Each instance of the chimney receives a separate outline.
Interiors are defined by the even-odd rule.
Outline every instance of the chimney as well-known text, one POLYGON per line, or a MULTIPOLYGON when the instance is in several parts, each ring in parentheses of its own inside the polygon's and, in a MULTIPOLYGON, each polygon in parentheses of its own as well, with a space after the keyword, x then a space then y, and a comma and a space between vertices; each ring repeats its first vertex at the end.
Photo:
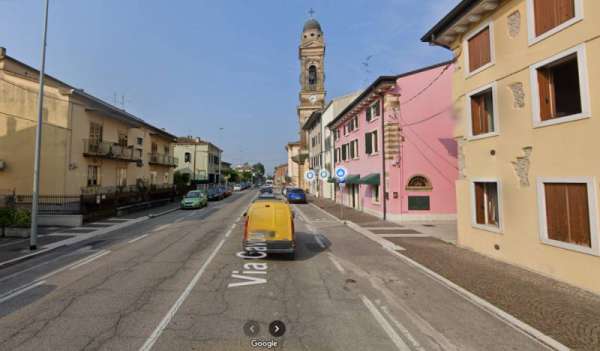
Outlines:
POLYGON ((2 47, 0 47, 0 59, 4 58, 6 55, 6 48, 2 47))

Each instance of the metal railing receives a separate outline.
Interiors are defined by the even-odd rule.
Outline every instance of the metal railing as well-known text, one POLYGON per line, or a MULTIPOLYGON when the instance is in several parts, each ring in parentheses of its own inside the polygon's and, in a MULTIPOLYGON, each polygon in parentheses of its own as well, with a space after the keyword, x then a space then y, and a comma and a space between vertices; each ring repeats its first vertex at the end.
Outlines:
MULTIPOLYGON (((51 215, 80 214, 81 212, 81 196, 77 195, 71 195, 54 194, 50 195, 39 195, 38 209, 40 214, 51 215)), ((18 208, 30 209, 32 204, 32 194, 14 194, 9 197, 8 205, 18 208)))
POLYGON ((87 139, 83 139, 84 145, 84 155, 89 156, 123 160, 135 162, 141 160, 141 153, 137 152, 136 151, 133 146, 123 146, 115 142, 101 141, 87 139))
POLYGON ((149 163, 151 164, 155 164, 167 166, 172 167, 176 167, 178 163, 178 159, 175 157, 166 154, 154 153, 149 153, 149 163))

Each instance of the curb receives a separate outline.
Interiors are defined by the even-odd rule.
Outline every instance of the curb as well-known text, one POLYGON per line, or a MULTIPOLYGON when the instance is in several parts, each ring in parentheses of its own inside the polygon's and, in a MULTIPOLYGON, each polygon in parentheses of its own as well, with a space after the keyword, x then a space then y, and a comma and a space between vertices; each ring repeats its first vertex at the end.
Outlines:
POLYGON ((180 209, 179 207, 175 207, 175 208, 164 211, 159 213, 154 214, 150 214, 149 213, 148 218, 154 218, 171 213, 179 210, 180 209))

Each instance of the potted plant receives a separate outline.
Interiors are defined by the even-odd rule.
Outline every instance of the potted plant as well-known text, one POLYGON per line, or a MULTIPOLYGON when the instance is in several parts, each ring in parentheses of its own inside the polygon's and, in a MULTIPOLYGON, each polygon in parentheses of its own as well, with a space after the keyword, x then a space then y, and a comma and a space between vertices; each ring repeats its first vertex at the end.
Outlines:
POLYGON ((15 208, 7 207, 9 208, 0 208, 0 220, 1 234, 2 236, 23 237, 29 237, 29 229, 31 222, 31 215, 29 211, 30 210, 15 208))

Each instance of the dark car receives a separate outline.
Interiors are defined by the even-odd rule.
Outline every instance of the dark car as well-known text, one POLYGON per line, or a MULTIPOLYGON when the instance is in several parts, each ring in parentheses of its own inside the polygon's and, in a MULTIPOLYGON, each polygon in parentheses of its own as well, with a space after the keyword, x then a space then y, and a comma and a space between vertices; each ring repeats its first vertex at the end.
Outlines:
POLYGON ((217 187, 212 188, 208 189, 207 194, 208 200, 211 201, 216 201, 221 200, 225 197, 222 189, 217 187))
POLYGON ((304 191, 304 190, 297 188, 291 188, 293 189, 288 189, 286 193, 286 197, 289 203, 307 203, 306 195, 304 191))
POLYGON ((264 193, 268 193, 272 194, 273 192, 273 191, 272 187, 264 187, 260 189, 260 193, 262 194, 264 193))

